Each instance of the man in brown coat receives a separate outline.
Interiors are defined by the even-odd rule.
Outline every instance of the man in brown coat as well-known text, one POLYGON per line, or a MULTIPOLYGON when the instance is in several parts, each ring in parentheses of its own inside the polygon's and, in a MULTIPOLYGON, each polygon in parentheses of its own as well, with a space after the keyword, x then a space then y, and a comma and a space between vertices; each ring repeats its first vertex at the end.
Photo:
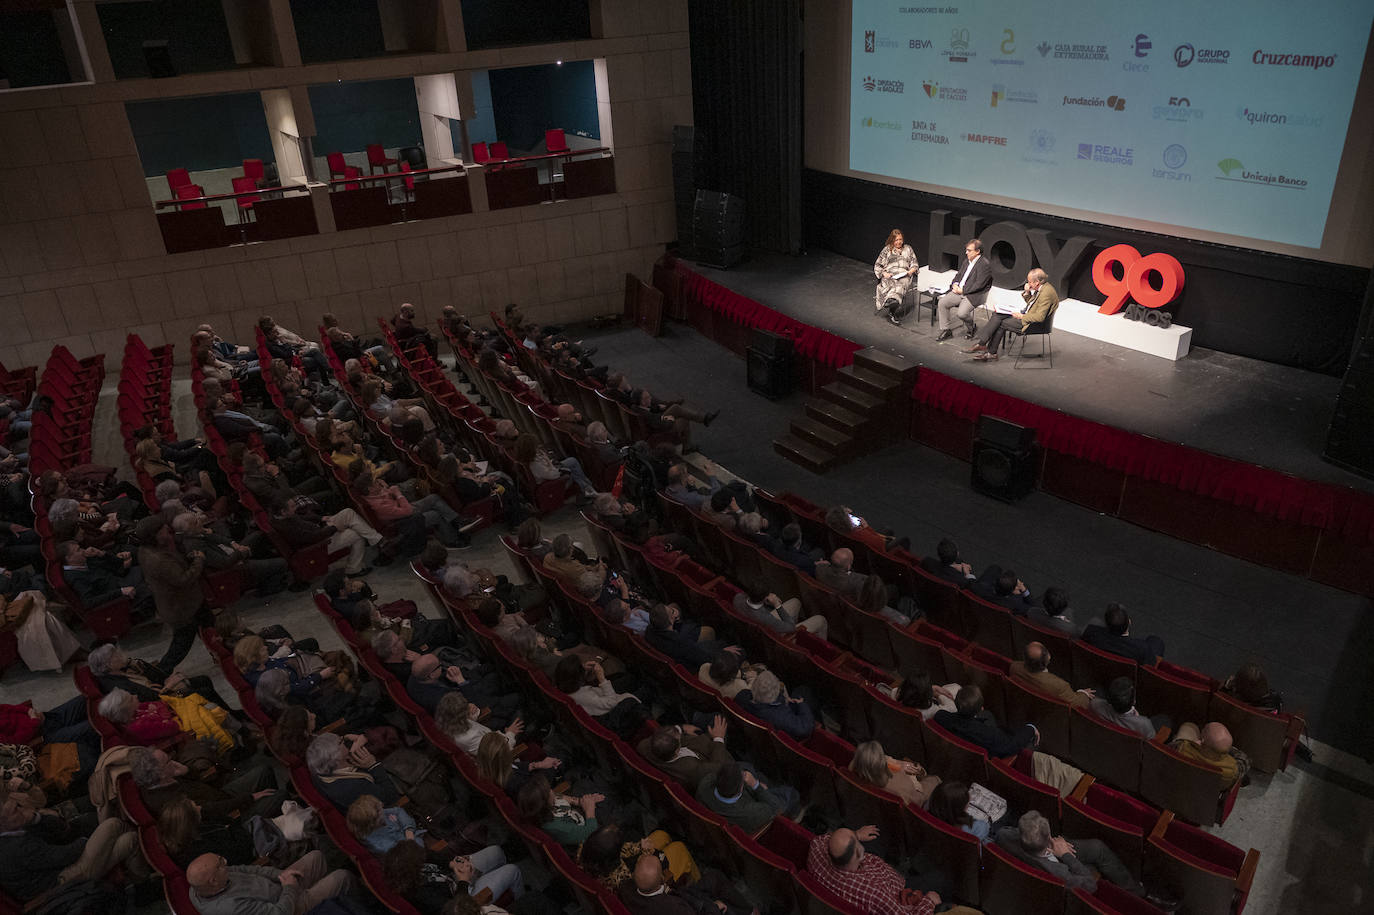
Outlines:
POLYGON ((188 654, 197 636, 198 626, 212 623, 212 615, 205 610, 201 581, 204 555, 198 550, 183 556, 177 551, 172 531, 161 515, 152 515, 140 522, 135 531, 139 542, 138 558, 145 582, 152 591, 158 618, 172 629, 172 639, 163 657, 156 664, 163 671, 172 671, 188 654))
POLYGON ((1050 652, 1041 642, 1033 641, 1026 645, 1024 661, 1013 661, 1009 666, 1009 676, 1018 683, 1033 690, 1079 707, 1087 707, 1096 692, 1091 689, 1076 690, 1066 681, 1049 671, 1050 652))
POLYGON ((704 732, 692 725, 666 726, 660 728, 640 742, 637 749, 650 763, 695 792, 702 778, 717 771, 723 765, 733 760, 724 743, 727 726, 723 717, 718 715, 714 718, 710 727, 704 732))

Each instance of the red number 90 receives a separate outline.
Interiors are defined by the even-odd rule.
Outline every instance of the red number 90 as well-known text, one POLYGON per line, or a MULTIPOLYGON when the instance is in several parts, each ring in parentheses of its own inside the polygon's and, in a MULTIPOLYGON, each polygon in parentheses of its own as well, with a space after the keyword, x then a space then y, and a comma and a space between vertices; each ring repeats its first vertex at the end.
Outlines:
POLYGON ((1184 286, 1184 270, 1179 261, 1169 254, 1155 253, 1142 257, 1134 247, 1123 243, 1102 250, 1093 263, 1092 275, 1096 288, 1107 297, 1098 310, 1103 314, 1116 314, 1130 298, 1145 308, 1158 309, 1176 299, 1184 286), (1156 289, 1150 279, 1152 273, 1160 276, 1160 286, 1156 289), (1123 276, 1118 280, 1115 266, 1120 264, 1123 276))

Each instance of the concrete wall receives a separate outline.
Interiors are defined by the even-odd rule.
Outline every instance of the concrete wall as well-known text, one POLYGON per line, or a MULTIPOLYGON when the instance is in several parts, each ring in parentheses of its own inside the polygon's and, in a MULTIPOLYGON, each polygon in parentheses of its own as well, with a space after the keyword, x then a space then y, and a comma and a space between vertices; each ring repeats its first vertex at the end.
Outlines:
MULTIPOLYGON (((253 322, 263 313, 311 338, 322 312, 334 311, 346 326, 365 329, 404 301, 413 301, 428 320, 446 303, 475 315, 516 300, 534 320, 566 322, 619 309, 625 271, 647 276, 653 261, 675 234, 670 161, 671 126, 692 123, 687 0, 601 0, 593 5, 593 40, 468 53, 463 50, 307 66, 256 68, 155 80, 113 80, 98 30, 84 29, 95 82, 0 94, 0 361, 8 367, 43 364, 53 344, 64 344, 80 357, 99 352, 117 366, 127 332, 139 333, 149 345, 172 341, 183 361, 193 326, 208 320, 228 336, 251 342, 253 322), (124 108, 125 101, 287 88, 344 80, 391 78, 604 57, 614 129, 617 195, 176 255, 166 255, 124 108)), ((292 31, 282 28, 276 59, 299 60, 292 31)), ((458 0, 442 0, 445 19, 461 16, 458 0)), ((81 0, 77 21, 89 21, 89 0, 81 0)), ((277 20, 287 0, 270 0, 277 20)), ((303 131, 314 119, 296 112, 303 131)))

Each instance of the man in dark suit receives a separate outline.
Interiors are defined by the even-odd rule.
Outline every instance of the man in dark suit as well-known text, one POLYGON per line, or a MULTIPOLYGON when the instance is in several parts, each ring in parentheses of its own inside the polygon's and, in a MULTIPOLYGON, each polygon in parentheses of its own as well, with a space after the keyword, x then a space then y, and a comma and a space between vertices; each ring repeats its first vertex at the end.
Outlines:
POLYGON ((128 553, 111 554, 92 547, 83 548, 75 541, 64 541, 56 550, 63 560, 63 579, 89 609, 125 596, 137 607, 151 607, 153 598, 151 592, 143 580, 141 568, 132 565, 132 555, 128 553))
POLYGON ((778 539, 770 544, 770 552, 779 559, 808 574, 815 575, 816 557, 821 554, 817 550, 813 556, 803 540, 800 526, 794 523, 789 523, 782 528, 778 539))
POLYGON ((940 296, 937 307, 940 331, 936 339, 938 343, 953 337, 953 324, 956 319, 963 325, 965 339, 973 339, 976 329, 976 324, 972 317, 974 309, 984 305, 993 281, 990 262, 981 256, 981 243, 977 238, 969 240, 965 248, 965 256, 961 258, 949 290, 940 296))
POLYGON ((991 581, 979 580, 972 588, 974 593, 988 601, 1003 607, 1018 615, 1026 615, 1035 605, 1031 593, 1013 570, 1003 569, 997 577, 991 581))
POLYGON ((693 725, 663 726, 639 742, 639 753, 668 775, 695 792, 702 778, 717 771, 721 766, 734 760, 725 746, 726 723, 722 716, 716 715, 706 732, 693 725))
POLYGON ((1114 602, 1108 605, 1104 618, 1105 626, 1095 624, 1085 627, 1082 636, 1083 641, 1095 648, 1130 659, 1145 665, 1153 664, 1157 657, 1164 656, 1164 644, 1158 636, 1134 637, 1130 635, 1130 616, 1121 604, 1114 602))
POLYGON ((961 687, 955 698, 956 712, 938 711, 933 718, 934 722, 956 736, 986 750, 990 755, 999 757, 1016 756, 1022 749, 1035 746, 1039 740, 1038 730, 1031 724, 1025 724, 1014 733, 1009 733, 1001 728, 990 713, 983 708, 984 699, 980 688, 974 685, 961 687))
POLYGON ((969 563, 962 561, 957 545, 952 539, 943 538, 937 546, 936 560, 932 561, 929 557, 923 559, 922 564, 924 568, 943 579, 963 587, 971 587, 976 578, 969 563))
POLYGON ((406 683, 406 692, 421 706, 433 714, 439 702, 448 692, 456 690, 471 702, 491 709, 491 715, 485 722, 489 727, 500 729, 515 719, 520 697, 511 693, 501 682, 497 674, 489 672, 477 677, 467 677, 457 665, 444 666, 435 654, 422 654, 412 662, 410 676, 406 683))
POLYGON ((713 632, 688 621, 684 621, 676 604, 656 604, 650 610, 650 622, 644 636, 649 645, 692 670, 697 670, 702 664, 710 662, 724 646, 712 638, 713 632))
POLYGON ((845 547, 833 551, 829 563, 816 563, 814 574, 818 581, 849 599, 857 598, 867 578, 864 574, 853 571, 853 552, 845 547))

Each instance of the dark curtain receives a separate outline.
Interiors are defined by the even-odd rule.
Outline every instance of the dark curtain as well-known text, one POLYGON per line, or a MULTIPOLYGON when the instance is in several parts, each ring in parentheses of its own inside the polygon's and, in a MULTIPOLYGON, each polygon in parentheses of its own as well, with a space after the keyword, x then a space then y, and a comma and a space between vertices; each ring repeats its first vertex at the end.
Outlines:
POLYGON ((701 188, 733 194, 745 200, 745 241, 749 246, 786 253, 797 253, 801 246, 800 192, 802 147, 802 0, 689 0, 696 170, 701 188))

